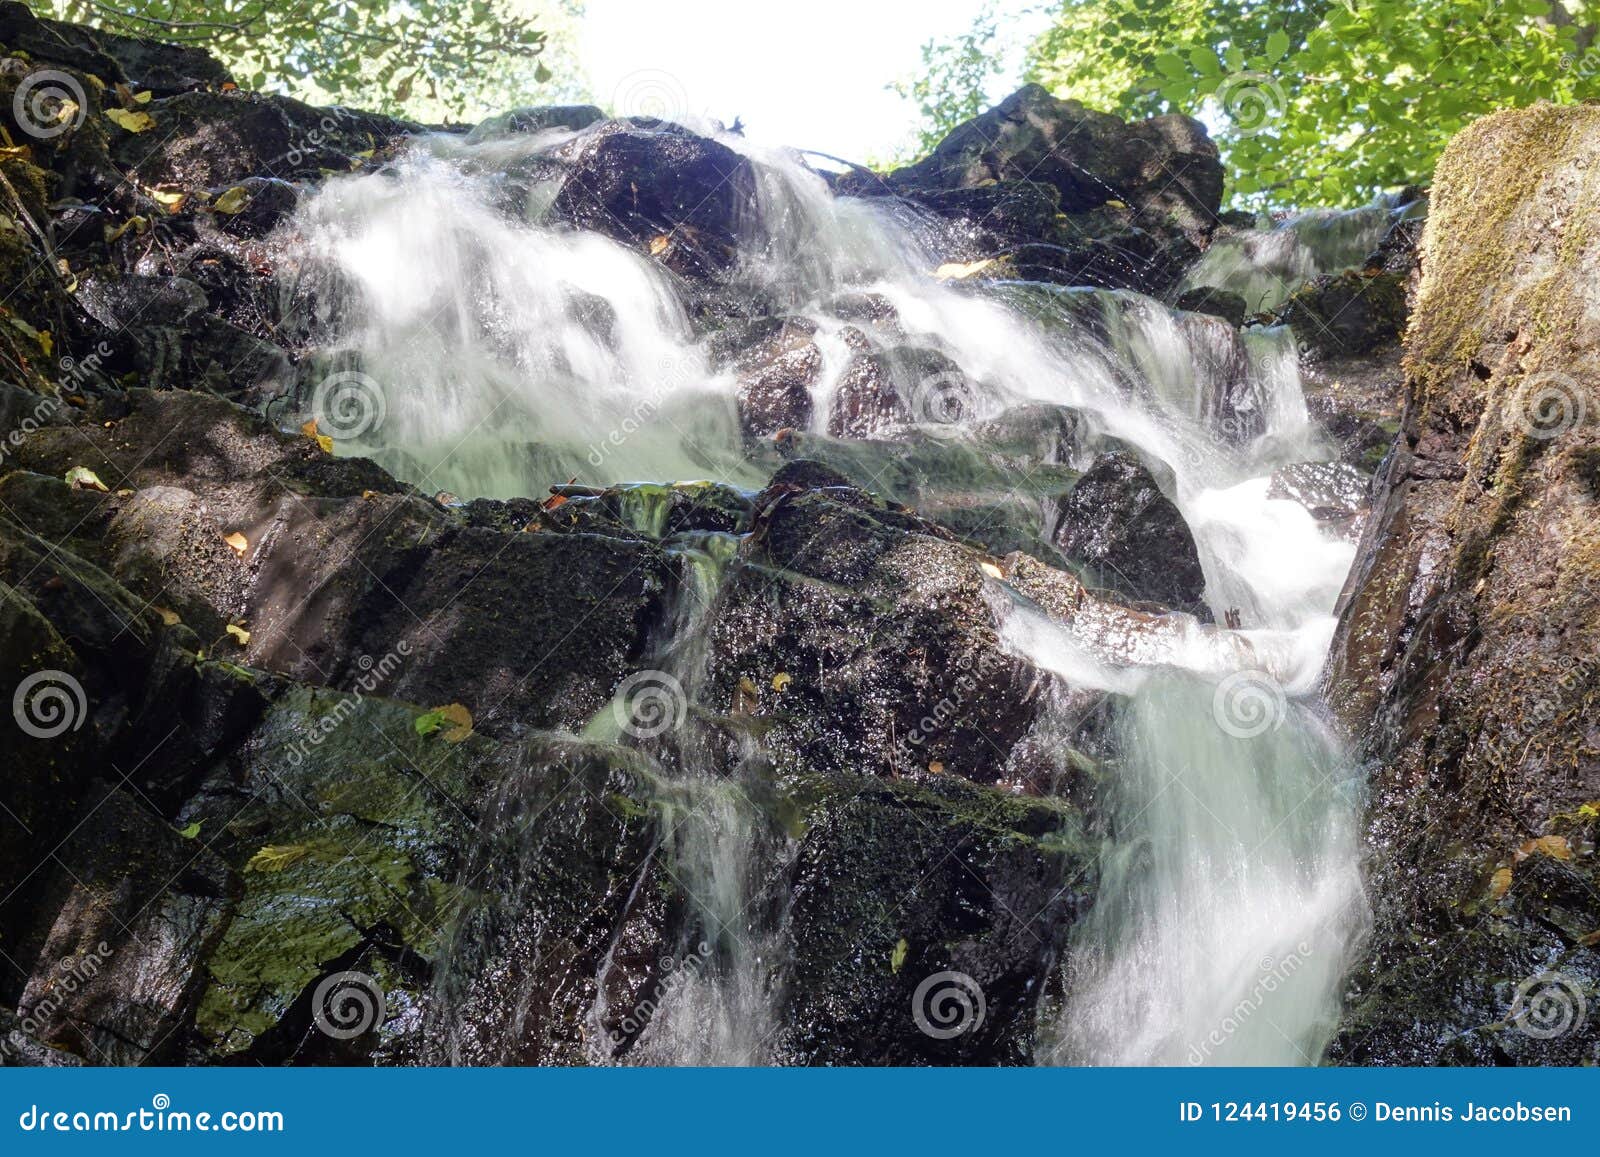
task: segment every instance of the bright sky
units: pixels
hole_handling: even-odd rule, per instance
[[[853,160],[885,155],[915,133],[915,107],[886,90],[887,83],[915,72],[920,63],[920,45],[931,37],[942,40],[966,30],[985,0],[793,0],[782,4],[767,0],[587,0],[580,50],[595,100],[619,113],[706,115],[729,123],[741,116],[748,136],[761,141],[821,150]],[[995,97],[1015,87],[1021,64],[1014,51],[1004,79],[996,84]],[[1018,45],[1039,19],[1012,17],[1007,30]],[[1011,0],[1000,8],[1016,12],[1023,3]]]

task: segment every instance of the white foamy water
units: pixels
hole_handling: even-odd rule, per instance
[[[961,420],[928,422],[930,431],[958,440],[976,423],[1024,401],[1072,406],[1099,442],[1131,446],[1154,472],[1194,532],[1216,621],[1237,610],[1242,628],[1230,631],[1174,615],[1134,649],[1112,652],[1020,605],[1002,623],[1011,648],[1076,685],[1108,689],[1120,702],[1098,902],[1073,936],[1064,1010],[1041,1030],[1041,1059],[1071,1063],[1315,1063],[1332,1027],[1340,978],[1367,917],[1358,870],[1351,769],[1318,718],[1314,692],[1353,548],[1324,534],[1300,505],[1267,497],[1272,470],[1317,455],[1289,332],[1239,332],[1215,318],[1179,314],[1140,294],[1013,283],[983,292],[941,282],[905,211],[884,202],[838,199],[794,155],[724,138],[757,166],[735,277],[750,292],[816,324],[824,366],[814,390],[815,429],[823,431],[850,348],[829,302],[842,292],[878,294],[893,307],[906,341],[942,352],[963,371]],[[326,372],[358,374],[374,421],[340,440],[341,450],[372,454],[404,478],[466,496],[540,494],[552,481],[709,478],[760,484],[739,437],[732,373],[714,373],[674,279],[645,256],[608,239],[541,221],[554,192],[536,183],[519,215],[504,211],[504,185],[570,133],[469,144],[438,139],[385,173],[330,181],[299,213],[298,293],[317,304]],[[662,805],[674,821],[663,838],[710,949],[704,969],[675,990],[638,1050],[651,1062],[748,1063],[762,1059],[782,970],[773,929],[750,924],[771,857],[787,854],[782,840],[764,838],[744,796],[699,775],[690,751]],[[1376,212],[1337,225],[1308,218],[1204,259],[1190,281],[1250,289],[1316,271],[1376,242]],[[698,655],[673,659],[692,688]],[[910,412],[926,416],[925,398],[909,397]]]

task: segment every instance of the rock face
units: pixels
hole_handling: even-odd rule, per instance
[[[1060,101],[1039,85],[1027,85],[987,112],[953,130],[925,160],[890,174],[890,183],[939,189],[968,189],[991,182],[1030,181],[1056,189],[1061,210],[1070,214],[1095,209],[1117,198],[1154,217],[1169,217],[1182,228],[1206,231],[1215,223],[1223,188],[1223,174],[1216,149],[1197,120],[1174,115],[1129,125],[1110,115],[1092,111],[1075,101]]]
[[[1099,456],[1064,500],[1054,541],[1068,559],[1085,567],[1099,586],[1136,598],[1178,609],[1203,611],[1205,582],[1194,539],[1176,506],[1162,492],[1148,470],[1129,452],[1112,452]]]
[[[1345,597],[1329,680],[1331,702],[1374,763],[1369,829],[1376,928],[1334,1056],[1348,1063],[1594,1063],[1597,1053],[1596,843],[1600,771],[1594,704],[1600,624],[1597,402],[1600,238],[1600,109],[1538,107],[1486,117],[1452,141],[1439,167],[1425,239],[1419,300],[1407,340],[1406,417]]]
[[[1217,150],[1198,121],[1173,114],[1131,124],[1053,96],[1039,85],[1027,85],[988,111],[956,128],[921,162],[870,180],[854,175],[841,181],[841,189],[866,195],[895,194],[992,236],[991,249],[1006,249],[1019,275],[1062,284],[1128,288],[1159,294],[1173,284],[1217,224],[1224,177]]]

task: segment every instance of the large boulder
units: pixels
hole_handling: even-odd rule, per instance
[[[836,182],[840,191],[865,196],[898,195],[962,226],[934,242],[953,262],[1005,254],[992,275],[1161,293],[1176,283],[1216,224],[1224,178],[1217,150],[1198,121],[1175,114],[1132,123],[1056,98],[1039,85],[1027,85],[993,108],[953,129],[925,159],[882,176],[856,172]]]
[[[810,815],[794,871],[788,938],[795,965],[784,1004],[778,1059],[783,1063],[908,1065],[941,1064],[1031,1064],[1038,1000],[1063,962],[1070,928],[1089,906],[1096,887],[1096,850],[1084,831],[1082,813],[1060,800],[1007,798],[948,781],[934,780],[924,785],[885,783],[828,792]]]
[[[1192,533],[1174,503],[1164,495],[1150,471],[1131,452],[1115,451],[1098,456],[1063,502],[1055,531],[1055,543],[1069,560],[1083,567],[1098,585],[1137,599],[1155,602],[1173,609],[1203,612],[1205,580]]]
[[[1052,185],[1060,194],[1060,207],[1068,213],[1094,209],[1116,198],[1155,217],[1171,218],[1182,228],[1204,233],[1214,226],[1223,188],[1223,173],[1217,150],[1198,121],[1174,114],[1131,124],[1071,100],[1059,100],[1037,83],[1024,86],[993,108],[951,131],[926,159],[889,175],[890,182],[912,188],[964,189],[994,181],[1025,180]]]
[[[724,145],[670,122],[634,118],[594,124],[554,153],[565,165],[565,177],[552,209],[559,218],[636,246],[650,247],[685,273],[706,274],[726,270],[736,257],[741,221],[753,208],[755,173],[746,159]]]
[[[1600,374],[1600,227],[1592,178],[1600,162],[1600,109],[1540,105],[1483,119],[1453,139],[1440,162],[1425,240],[1420,295],[1407,338],[1406,417],[1344,597],[1329,677],[1329,700],[1373,766],[1368,833],[1376,925],[1333,1056],[1351,1063],[1593,1063],[1600,1040],[1595,910],[1600,751],[1594,706],[1600,634],[1600,439],[1593,383]]]

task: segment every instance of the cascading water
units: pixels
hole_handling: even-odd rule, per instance
[[[1351,210],[1314,210],[1294,215],[1270,227],[1244,230],[1219,237],[1188,272],[1182,288],[1214,287],[1241,294],[1250,313],[1272,310],[1313,276],[1360,266],[1396,221],[1422,211],[1421,205],[1386,196],[1368,206]]]
[[[796,157],[722,136],[756,171],[733,280],[814,326],[823,366],[813,385],[813,434],[826,431],[852,350],[836,298],[871,293],[893,311],[896,339],[936,350],[960,371],[897,382],[912,416],[895,451],[880,443],[839,445],[872,484],[892,489],[905,444],[920,444],[957,474],[985,423],[1027,403],[1070,408],[1082,419],[1070,460],[1112,443],[1133,448],[1160,478],[1194,533],[1214,615],[1239,629],[1214,628],[1172,615],[1160,644],[1110,658],[1018,597],[1002,612],[1008,645],[1040,668],[1117,695],[1115,786],[1100,804],[1106,830],[1100,897],[1075,934],[1064,1011],[1041,1031],[1041,1058],[1076,1063],[1314,1063],[1328,1034],[1340,977],[1365,920],[1347,766],[1315,713],[1314,686],[1333,626],[1332,607],[1354,549],[1325,535],[1303,507],[1268,496],[1272,470],[1320,454],[1299,387],[1292,334],[1236,330],[1218,319],[1174,312],[1138,294],[1015,283],[976,291],[933,279],[934,260],[892,203],[835,197]],[[764,477],[740,436],[732,371],[717,371],[669,277],[644,256],[603,237],[542,222],[538,195],[508,214],[499,186],[572,135],[564,132],[474,144],[439,138],[382,173],[332,181],[299,213],[300,290],[317,303],[322,365],[338,388],[369,392],[341,448],[374,455],[405,479],[471,496],[537,494],[552,482],[705,477],[755,485]],[[729,779],[715,776],[695,740],[692,708],[660,755],[659,846],[694,912],[676,950],[710,957],[659,1010],[630,1060],[743,1064],[764,1059],[782,979],[782,905],[770,885],[788,855],[755,760]],[[696,641],[732,540],[679,543],[686,580],[656,660],[693,704],[705,658]],[[1293,259],[1271,279],[1319,271],[1376,242],[1376,211],[1323,247],[1308,217],[1281,231]],[[1250,260],[1215,253],[1191,275],[1196,284],[1231,284]],[[629,742],[604,712],[586,740]]]

